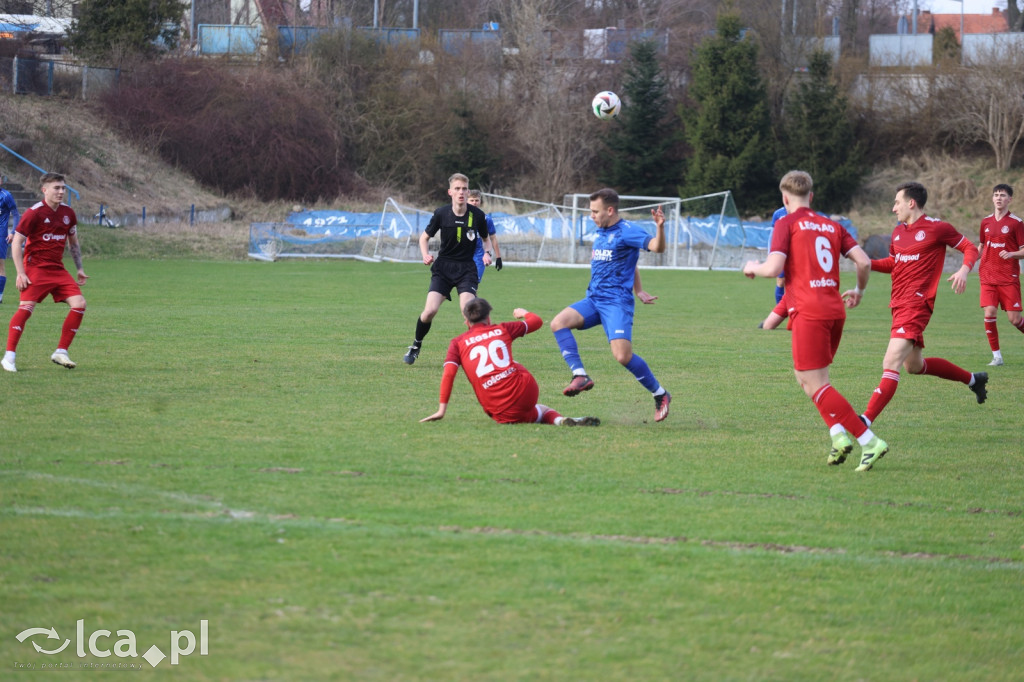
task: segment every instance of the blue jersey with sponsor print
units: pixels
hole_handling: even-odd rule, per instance
[[[640,248],[645,250],[653,237],[643,229],[632,225],[624,220],[620,221],[605,229],[599,229],[593,245],[591,265],[591,278],[586,297],[600,301],[616,303],[632,308],[634,303],[633,288],[636,267]]]
[[[481,234],[479,239],[478,239],[474,257],[478,264],[482,264],[484,252],[483,234]],[[487,236],[496,234],[495,226],[491,217],[488,214],[485,221],[487,226]]]

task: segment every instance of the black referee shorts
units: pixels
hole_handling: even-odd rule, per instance
[[[441,293],[450,301],[451,297],[450,292],[454,287],[459,294],[470,293],[476,295],[479,283],[476,265],[475,261],[463,262],[444,259],[435,261],[431,268],[432,274],[429,291]]]

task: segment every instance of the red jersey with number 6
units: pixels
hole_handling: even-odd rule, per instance
[[[770,252],[784,254],[786,258],[784,270],[786,298],[791,313],[817,320],[846,319],[845,305],[839,292],[839,257],[859,245],[842,225],[803,206],[778,220],[773,230]]]
[[[452,363],[463,368],[484,411],[490,416],[501,414],[515,406],[524,389],[533,379],[526,368],[512,359],[512,341],[538,329],[542,323],[541,318],[530,312],[524,320],[489,325],[485,324],[474,325],[471,329],[451,341],[444,364]]]
[[[68,237],[76,233],[77,219],[74,210],[65,204],[60,204],[56,210],[51,209],[46,203],[41,201],[26,210],[19,221],[16,231],[26,237],[24,252],[24,261],[26,268],[53,267],[64,268],[63,257]]]

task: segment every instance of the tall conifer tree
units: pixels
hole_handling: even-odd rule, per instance
[[[731,189],[741,212],[768,211],[779,203],[775,165],[775,150],[766,91],[757,67],[758,47],[754,41],[745,39],[738,14],[725,13],[718,17],[716,34],[704,40],[697,49],[690,94],[696,105],[681,112],[686,128],[686,139],[693,152],[687,163],[686,179],[681,194],[691,196]]]
[[[680,177],[678,160],[674,156],[674,136],[670,126],[671,111],[665,83],[657,57],[657,45],[652,41],[632,42],[623,85],[624,105],[616,123],[612,122],[607,144],[613,153],[607,165],[602,167],[601,181],[625,194],[664,196],[674,195]]]

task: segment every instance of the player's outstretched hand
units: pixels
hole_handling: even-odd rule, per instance
[[[524,319],[528,312],[525,308],[516,308],[513,312],[513,317],[516,319]]]
[[[501,271],[503,266],[502,259],[501,257],[497,257],[495,261],[495,270],[497,271]]]
[[[433,414],[420,420],[421,423],[425,422],[438,421],[442,419],[445,415],[446,410],[442,408]]]
[[[762,264],[758,261],[750,260],[745,263],[742,270],[743,274],[747,277],[753,279],[756,277],[756,270]]]
[[[655,209],[651,209],[651,215],[655,222],[657,227],[662,227],[665,221],[665,216],[662,208],[660,205]]]
[[[641,290],[636,294],[643,304],[654,304],[658,297],[650,294],[648,292]]]
[[[951,286],[953,291],[957,294],[962,294],[966,289],[967,280],[965,275],[959,270],[948,277],[947,281],[952,283]]]
[[[863,295],[855,289],[844,291],[841,296],[844,301],[847,308],[855,308],[862,300]]]

